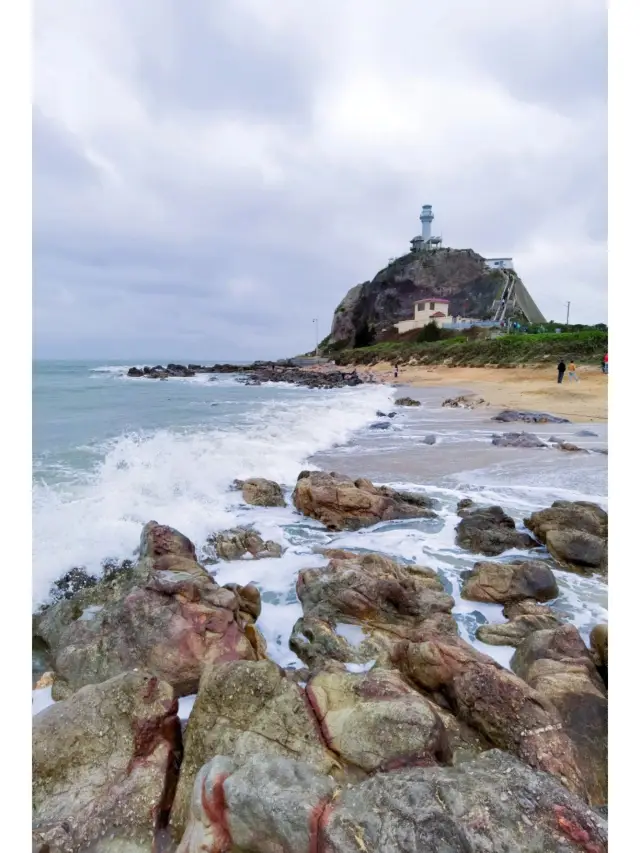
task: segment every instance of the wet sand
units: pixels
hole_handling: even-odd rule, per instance
[[[380,363],[370,367],[356,366],[360,374],[371,371],[379,381],[410,387],[432,387],[441,386],[457,393],[474,393],[484,398],[493,407],[543,411],[568,418],[575,422],[586,423],[606,422],[608,417],[608,376],[603,374],[598,366],[578,366],[579,382],[570,382],[566,373],[563,384],[558,385],[555,365],[546,366],[505,368],[426,366],[404,366],[400,368],[398,379],[394,379],[393,365],[389,363]]]

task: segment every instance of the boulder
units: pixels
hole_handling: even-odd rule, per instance
[[[531,635],[518,646],[512,661],[513,670],[532,687],[551,702],[559,712],[564,731],[576,746],[578,765],[586,785],[589,802],[596,805],[607,804],[607,771],[608,767],[607,744],[608,718],[606,690],[591,656],[578,631],[573,625],[564,625],[553,630],[542,630]]]
[[[186,825],[193,784],[197,774],[204,763],[214,757],[224,755],[242,764],[255,754],[298,758],[305,761],[318,772],[327,773],[337,765],[336,758],[326,749],[318,721],[303,690],[291,681],[275,663],[266,660],[258,662],[237,661],[212,667],[205,671],[186,728],[183,760],[171,820],[172,830],[176,838],[180,838]]]
[[[438,713],[416,690],[407,685],[398,672],[392,671],[374,670],[365,674],[353,674],[342,672],[321,672],[311,678],[306,687],[306,693],[320,724],[326,745],[344,761],[367,772],[413,764],[449,763],[451,755],[446,730]]]
[[[456,542],[459,547],[472,552],[484,554],[488,556],[495,556],[511,549],[527,549],[532,547],[536,544],[531,537],[516,530],[515,521],[498,506],[474,509],[473,507],[464,510],[464,514],[456,529]]]
[[[424,444],[431,445],[435,445],[437,440],[436,436],[432,434],[429,434],[424,437],[423,442]]]
[[[557,583],[550,567],[542,561],[528,560],[515,560],[509,563],[489,562],[479,562],[475,564],[472,571],[465,580],[461,589],[461,596],[469,600],[497,603],[503,603],[532,599],[542,602],[557,598],[559,594]]]
[[[370,424],[369,428],[377,430],[386,430],[391,428],[391,424],[387,422],[377,422]]]
[[[251,478],[239,483],[241,488],[244,501],[249,504],[264,507],[284,507],[286,504],[281,487],[275,482],[262,478]]]
[[[576,436],[583,437],[593,437],[597,438],[598,437],[597,433],[594,432],[587,429],[583,429],[576,432]]]
[[[34,850],[50,853],[79,853],[86,850],[126,849],[127,853],[152,853],[167,823],[174,792],[181,751],[180,725],[177,715],[178,706],[170,686],[149,673],[140,671],[126,673],[99,684],[84,687],[67,700],[49,706],[33,718],[32,731],[33,751],[32,796]]]
[[[541,412],[533,412],[510,410],[504,410],[491,419],[499,422],[518,422],[518,421],[530,423],[571,423],[568,419]]]
[[[437,624],[442,631],[456,632],[455,620],[450,616],[454,601],[445,591],[435,572],[425,567],[404,566],[380,554],[345,554],[331,558],[328,565],[322,568],[302,570],[298,576],[296,590],[305,615],[294,625],[289,646],[310,668],[331,660],[364,664],[387,660],[390,647],[399,638],[410,637],[426,623]]]
[[[567,788],[580,796],[586,796],[587,789],[578,765],[575,744],[564,731],[559,713],[551,702],[516,675],[502,668],[492,659],[480,653],[458,636],[426,632],[420,642],[399,641],[393,651],[393,661],[408,678],[443,704],[454,709],[457,719],[473,727],[492,745],[510,752],[529,765],[558,777]]]
[[[303,514],[321,521],[330,529],[338,530],[359,528],[394,519],[411,518],[432,518],[437,516],[432,508],[434,502],[426,497],[409,493],[395,491],[387,487],[376,487],[368,480],[362,478],[355,481],[341,474],[303,471],[299,476],[293,495],[294,506]]]
[[[132,377],[141,377],[145,375],[144,371],[140,369],[135,367],[130,367],[127,372],[127,376]]]
[[[475,395],[462,395],[457,397],[447,399],[442,403],[442,407],[460,408],[467,409],[474,409],[478,407],[488,405],[484,399]]]
[[[270,540],[264,541],[257,532],[247,527],[237,527],[214,535],[208,538],[203,550],[206,555],[208,561],[224,560],[229,561],[241,559],[248,553],[253,559],[272,558],[282,557],[283,550],[282,546]]]
[[[567,569],[583,573],[607,572],[608,513],[596,504],[588,502],[556,501],[551,507],[534,513],[524,521],[525,526],[544,544],[557,562]]]
[[[413,407],[419,406],[422,404],[420,402],[412,398],[408,397],[401,397],[396,400],[395,403],[396,406],[400,406]]]
[[[336,792],[334,781],[300,760],[256,753],[240,764],[229,757],[219,756],[207,762],[199,771],[194,782],[186,830],[176,853],[229,852],[233,849],[261,853],[293,853],[318,850],[318,836],[322,814]]]
[[[559,850],[568,853],[607,853],[607,823],[581,800],[567,791],[551,775],[536,772],[508,754],[493,750],[456,767],[407,768],[375,776],[341,793],[324,811],[320,820],[321,842],[318,848],[327,853],[459,853],[552,853]]]
[[[586,449],[572,443],[563,441],[556,441],[553,445],[555,449],[567,452],[588,452]]]
[[[599,624],[594,627],[590,633],[590,645],[595,664],[598,668],[601,674],[603,670],[608,674],[608,624]]]
[[[550,612],[537,614],[524,614],[517,616],[505,623],[493,623],[481,625],[477,628],[476,635],[479,640],[489,645],[503,645],[516,647],[531,634],[538,630],[554,629],[561,624],[557,616]]]
[[[151,522],[142,531],[139,563],[129,571],[117,573],[94,586],[48,608],[34,620],[34,633],[46,646],[56,674],[52,694],[54,699],[62,699],[86,684],[99,683],[127,671],[148,670],[173,687],[177,696],[195,694],[204,665],[218,661],[241,659],[256,660],[264,657],[265,643],[254,624],[260,609],[259,591],[251,585],[219,587],[196,561],[193,543],[174,529]]]
[[[495,446],[504,447],[527,448],[525,449],[536,448],[541,448],[546,447],[545,442],[541,441],[538,437],[530,433],[523,432],[519,433],[512,433],[494,434],[492,437],[492,444]]]

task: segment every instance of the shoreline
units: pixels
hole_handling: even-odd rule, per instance
[[[397,380],[394,376],[394,365],[388,362],[378,362],[365,370],[382,383],[406,387],[441,387],[448,390],[452,388],[481,396],[491,408],[502,409],[542,410],[550,414],[566,417],[575,422],[595,422],[606,423],[608,419],[608,375],[602,374],[600,367],[590,366],[578,367],[579,383],[570,382],[566,376],[561,386],[557,382],[555,369],[550,366],[525,366],[513,368],[424,366],[400,366]]]

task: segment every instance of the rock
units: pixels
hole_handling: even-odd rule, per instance
[[[477,628],[476,635],[479,640],[490,645],[503,645],[516,647],[531,634],[538,630],[554,629],[560,625],[560,621],[554,614],[524,614],[516,617],[506,623],[493,623],[481,625]]]
[[[52,693],[54,699],[64,698],[84,685],[102,682],[124,672],[137,669],[148,670],[173,687],[177,696],[190,695],[196,692],[204,665],[221,660],[249,659],[256,660],[264,656],[265,643],[254,624],[259,609],[259,592],[254,586],[218,586],[194,558],[195,550],[190,540],[171,528],[150,521],[142,531],[139,563],[129,571],[118,572],[94,586],[50,607],[34,620],[34,633],[47,647],[56,675]]]
[[[69,699],[47,707],[32,719],[33,753],[32,798],[34,850],[62,853],[90,850],[122,849],[132,853],[151,853],[167,822],[173,796],[181,750],[181,739],[176,700],[170,686],[149,673],[140,671],[126,673],[99,684],[84,687]]]
[[[287,758],[258,754],[250,757],[240,766],[227,757],[217,757],[206,763],[199,772],[194,784],[187,828],[177,853],[202,853],[206,851],[228,851],[232,849],[276,853],[317,850],[319,820],[336,789],[334,781],[316,771],[305,763]]]
[[[429,434],[424,437],[423,442],[424,444],[431,445],[435,445],[437,440],[435,435],[431,434]]]
[[[144,371],[140,369],[135,367],[131,367],[127,372],[127,376],[132,377],[141,377],[145,375]]]
[[[396,406],[400,406],[413,407],[419,406],[422,404],[420,402],[412,398],[408,397],[401,397],[396,400],[395,403]]]
[[[587,429],[583,429],[576,432],[576,436],[583,437],[593,437],[597,438],[598,437],[597,433],[594,432]]]
[[[454,601],[445,591],[434,571],[422,567],[404,566],[378,553],[332,558],[326,567],[303,570],[299,573],[296,590],[305,615],[294,625],[289,646],[311,668],[330,660],[363,664],[388,659],[389,650],[398,639],[410,637],[426,623],[436,623],[442,631],[457,631],[451,612]]]
[[[317,519],[333,530],[356,529],[389,520],[405,518],[433,518],[437,515],[432,511],[433,501],[426,497],[395,491],[387,487],[376,487],[368,480],[362,478],[354,481],[344,475],[317,471],[312,472],[304,471],[299,476],[293,495],[294,506],[305,515]]]
[[[557,853],[607,853],[607,823],[581,800],[564,789],[552,776],[532,770],[508,754],[493,750],[456,767],[407,768],[375,776],[341,793],[324,811],[320,819],[321,842],[318,848],[327,853],[477,853]]]
[[[218,559],[228,561],[241,559],[245,554],[250,554],[254,559],[271,558],[277,558],[282,556],[283,552],[282,546],[270,540],[264,541],[252,528],[238,527],[217,534],[208,538],[204,550],[208,558],[214,560]]]
[[[556,442],[553,446],[557,449],[567,452],[589,452],[585,449],[580,447],[574,444],[562,441]]]
[[[454,634],[445,635],[432,630],[425,631],[420,642],[400,641],[393,648],[393,661],[408,678],[443,704],[454,709],[457,719],[479,731],[492,745],[510,752],[531,766],[557,776],[568,789],[580,796],[585,796],[587,790],[577,761],[575,744],[563,730],[562,721],[555,707],[539,693],[514,674],[504,669]]]
[[[193,709],[186,727],[183,761],[171,819],[172,830],[176,838],[180,838],[186,825],[194,780],[203,763],[217,756],[227,756],[242,764],[255,754],[303,759],[318,772],[328,773],[338,762],[327,750],[323,742],[319,724],[303,691],[285,676],[283,672],[275,663],[266,660],[258,662],[237,661],[210,667],[203,675]]]
[[[471,573],[465,580],[461,590],[461,597],[472,600],[496,603],[503,603],[533,599],[541,602],[558,598],[559,590],[553,573],[547,564],[541,561],[515,560],[509,563],[487,562],[479,562],[475,564]]]
[[[607,745],[608,720],[606,690],[589,652],[574,625],[564,625],[556,629],[539,631],[531,635],[517,647],[512,663],[513,670],[530,685],[552,703],[560,714],[564,731],[576,746],[578,765],[587,788],[588,802],[597,805],[607,804],[607,770],[608,766]]]
[[[475,395],[462,395],[454,398],[448,398],[442,403],[442,407],[473,409],[483,406],[488,405],[484,399]]]
[[[53,686],[54,681],[55,673],[51,671],[47,671],[41,676],[34,686],[34,689],[42,689]]]
[[[281,487],[276,483],[263,478],[251,478],[242,482],[241,487],[244,501],[249,504],[264,507],[284,507],[286,504]]]
[[[502,422],[513,422],[520,421],[530,423],[571,423],[568,419],[541,412],[532,412],[509,410],[504,410],[492,418],[492,420]]]
[[[390,423],[386,422],[375,422],[369,426],[370,429],[385,430],[390,428]]]
[[[474,501],[470,498],[467,497],[460,500],[457,505],[456,510],[457,514],[461,517],[469,513],[469,511],[478,509],[478,508]]]
[[[565,568],[584,573],[607,571],[608,514],[596,504],[585,502],[556,501],[551,507],[533,514],[524,521],[525,526],[546,546],[552,556]]]
[[[590,641],[591,649],[594,660],[596,666],[602,674],[602,670],[608,673],[608,624],[599,624],[594,627],[590,633]],[[605,677],[605,686],[607,682]]]
[[[326,745],[343,760],[367,772],[413,764],[430,764],[449,761],[451,756],[446,730],[437,712],[417,691],[407,685],[397,672],[374,670],[365,674],[351,674],[343,672],[320,672],[307,683],[306,692],[320,725]]]
[[[496,556],[510,549],[526,549],[536,546],[534,540],[526,534],[516,531],[514,520],[504,512],[500,506],[466,510],[464,515],[456,528],[456,543],[463,549],[489,556]]]
[[[396,417],[397,412],[394,412],[386,413],[379,410],[376,412],[376,416],[380,418],[392,418]]]
[[[546,447],[546,444],[533,434],[523,432],[521,433],[504,433],[500,435],[494,434],[492,438],[492,444],[496,446],[505,447],[528,448],[537,448]]]

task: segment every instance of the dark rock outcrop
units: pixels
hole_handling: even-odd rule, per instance
[[[453,408],[474,409],[483,406],[487,406],[488,404],[484,399],[475,395],[462,395],[454,398],[449,398],[443,401],[442,407]]]
[[[471,505],[459,508],[459,513],[464,512],[462,519],[456,527],[456,542],[461,548],[476,553],[481,553],[488,556],[496,556],[510,549],[526,549],[535,546],[535,541],[529,536],[516,530],[515,521],[498,506],[475,508]]]
[[[570,423],[569,419],[541,412],[520,411],[514,410],[504,410],[491,419],[495,421],[508,423],[519,421],[529,423]]]
[[[529,449],[546,447],[547,445],[536,436],[529,433],[521,432],[523,433],[512,433],[494,434],[492,437],[492,445],[502,447],[512,447]]]
[[[303,514],[321,521],[331,530],[356,529],[389,520],[405,518],[434,518],[433,503],[429,498],[411,493],[397,491],[385,486],[377,487],[364,478],[353,480],[341,474],[316,471],[303,471],[299,476],[293,495],[294,506]]]
[[[411,407],[415,407],[422,406],[420,402],[410,397],[399,397],[395,402],[396,406]]]

